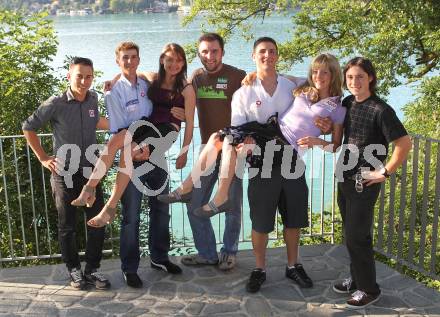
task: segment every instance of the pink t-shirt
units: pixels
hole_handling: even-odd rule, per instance
[[[296,97],[291,107],[290,107],[280,116],[279,121],[280,128],[283,135],[290,144],[297,148],[297,144],[296,143],[298,139],[308,136],[318,137],[321,133],[320,129],[314,125],[314,118],[318,116],[325,117],[330,117],[334,124],[343,124],[346,112],[346,108],[341,106],[341,97],[338,96],[325,98],[313,104],[304,93]]]

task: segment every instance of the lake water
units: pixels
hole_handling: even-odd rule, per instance
[[[140,47],[140,53],[141,59],[140,70],[156,71],[158,67],[158,58],[162,48],[166,43],[175,42],[182,45],[194,42],[201,35],[200,20],[186,27],[180,26],[183,16],[177,13],[167,14],[130,14],[112,15],[61,17],[54,18],[59,44],[58,52],[53,62],[53,66],[57,68],[62,66],[66,55],[88,57],[92,59],[96,69],[103,72],[102,80],[111,78],[119,71],[115,61],[114,49],[119,42],[129,40],[136,42]],[[314,160],[314,174],[308,180],[312,195],[310,201],[313,211],[318,211],[322,202],[326,206],[330,204],[332,196],[330,190],[321,198],[320,191],[323,174],[326,188],[331,188],[332,172],[328,167],[332,165],[332,157],[328,154],[325,160],[327,168],[319,164],[322,155],[321,151],[315,151]],[[245,41],[237,36],[231,39],[225,46],[224,62],[238,67],[250,72],[255,68],[251,58],[252,43]],[[265,19],[263,24],[261,20],[255,21],[252,31],[255,37],[264,36],[270,36],[279,41],[285,41],[289,36],[289,29],[292,25],[288,16],[273,16]],[[400,108],[413,98],[411,88],[402,86],[392,90],[388,99],[400,118],[404,117]],[[178,239],[182,233],[189,237],[189,226],[183,205],[172,207],[172,223],[173,231]],[[304,63],[296,65],[288,73],[303,77],[307,76],[308,59]],[[183,172],[171,171],[171,177],[175,180],[188,173],[188,167]],[[188,65],[188,73],[201,66],[197,58]],[[243,232],[249,232],[250,225],[247,214],[245,214]],[[215,228],[222,230],[222,218],[215,217],[214,224]],[[194,135],[194,144],[200,144],[199,135],[197,131]],[[178,145],[173,147],[171,156],[175,154],[178,150]],[[192,157],[189,157],[188,166],[192,166]],[[311,173],[310,164],[306,172]],[[248,233],[242,233],[244,237],[248,238]],[[244,203],[247,210],[247,198]]]
[[[66,55],[74,55],[88,57],[94,61],[95,68],[103,72],[103,79],[112,78],[118,71],[114,56],[114,49],[119,42],[126,40],[133,40],[140,46],[141,63],[139,69],[153,71],[158,69],[158,58],[161,50],[166,43],[175,42],[182,45],[194,42],[201,35],[200,19],[186,27],[180,26],[183,16],[178,13],[165,13],[163,14],[133,14],[54,17],[55,27],[58,34],[59,45],[58,52],[53,62],[54,67],[61,67]],[[224,62],[241,68],[247,71],[251,71],[255,68],[251,58],[252,42],[247,42],[236,35],[226,44]],[[272,16],[262,21],[256,20],[252,30],[255,37],[264,36],[270,36],[279,41],[283,41],[289,38],[289,29],[292,25],[289,16]],[[412,98],[412,89],[401,85],[401,87],[393,88],[388,99],[402,119],[403,115],[400,108]],[[300,76],[306,76],[309,59],[303,63],[295,65],[288,73]],[[188,66],[188,73],[201,66],[199,61],[196,57]]]

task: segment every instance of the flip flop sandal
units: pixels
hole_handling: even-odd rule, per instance
[[[192,197],[192,191],[189,192],[184,194],[180,194],[177,190],[172,191],[171,193],[158,195],[157,198],[161,202],[169,204],[179,202],[185,203],[190,201]]]
[[[92,207],[96,199],[96,187],[93,187],[88,185],[84,185],[80,194],[78,198],[74,199],[71,203],[71,205],[76,206],[85,206],[89,208]]]
[[[204,209],[204,206],[198,208],[193,211],[194,215],[207,218],[214,216],[217,214],[228,211],[231,209],[231,203],[229,199],[222,204],[218,206],[215,205],[214,201],[210,201],[207,205],[210,209]]]
[[[109,224],[112,223],[116,215],[117,208],[110,207],[109,205],[105,205],[102,210],[98,215],[93,218],[90,219],[87,223],[90,227],[99,228]]]

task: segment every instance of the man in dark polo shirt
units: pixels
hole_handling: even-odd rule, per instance
[[[76,57],[71,60],[67,77],[71,86],[59,96],[54,96],[45,101],[22,125],[23,132],[30,146],[43,166],[51,171],[51,182],[53,195],[58,213],[58,224],[59,242],[63,261],[65,262],[71,279],[71,286],[77,289],[84,289],[87,284],[92,284],[98,289],[106,289],[110,288],[110,282],[97,270],[100,266],[104,237],[105,228],[94,228],[87,225],[87,232],[88,236],[85,257],[86,265],[83,275],[76,243],[76,226],[77,208],[71,205],[71,201],[79,195],[87,181],[82,172],[88,168],[91,173],[91,164],[86,158],[86,150],[92,145],[96,144],[96,129],[107,129],[108,125],[106,119],[99,117],[97,93],[89,91],[93,80],[93,65],[91,59]],[[54,152],[58,156],[51,156],[46,153],[40,144],[36,131],[47,124],[51,124],[55,141],[54,146]],[[96,200],[92,207],[85,207],[87,221],[97,215],[104,205],[102,191],[98,186],[96,193]],[[66,152],[67,146],[71,151]]]

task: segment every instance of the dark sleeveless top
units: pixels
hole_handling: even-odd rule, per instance
[[[173,123],[180,127],[182,122],[171,114],[171,108],[174,107],[184,108],[184,98],[181,93],[177,93],[173,96],[172,91],[161,87],[150,86],[149,95],[153,105],[152,113],[149,118],[151,122],[155,124],[164,123]]]

